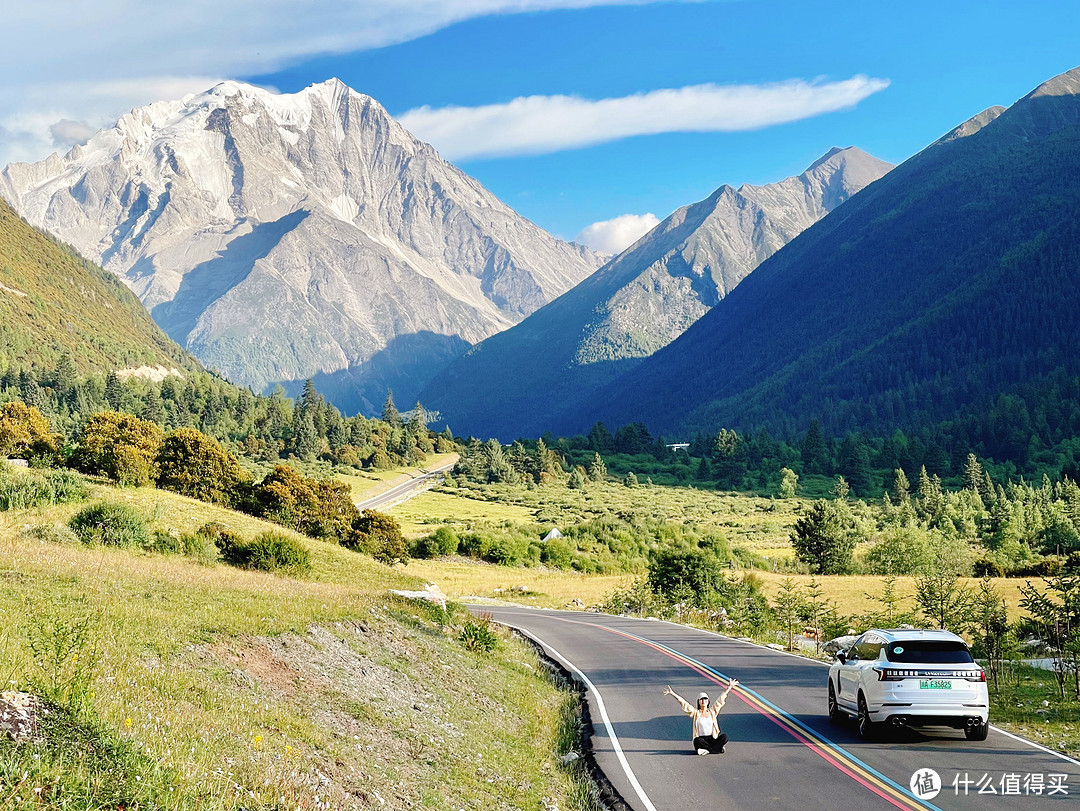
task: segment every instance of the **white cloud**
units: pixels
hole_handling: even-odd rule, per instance
[[[61,119],[48,127],[55,146],[60,147],[67,147],[84,143],[96,132],[95,128],[84,122],[67,119]]]
[[[652,212],[642,214],[625,214],[612,219],[593,223],[582,230],[575,238],[576,242],[584,244],[601,253],[614,254],[620,253],[659,224],[660,220]]]
[[[204,91],[222,80],[218,77],[202,75],[185,77],[157,76],[126,80],[61,82],[30,87],[0,86],[0,167],[12,161],[35,161],[56,150],[65,151],[71,146],[84,141],[94,132],[115,122],[118,117],[134,107],[155,101],[179,99],[188,94]]]
[[[472,107],[417,108],[397,117],[415,135],[433,144],[446,158],[457,159],[545,153],[601,143],[631,136],[672,132],[707,132],[752,130],[854,107],[858,102],[888,86],[887,80],[858,76],[835,82],[794,80],[760,85],[700,85],[651,91],[624,97],[593,100],[564,95],[520,97],[507,103]]]
[[[100,128],[133,107],[207,89],[218,79],[201,78],[196,85],[189,77],[232,77],[272,71],[286,64],[321,54],[351,52],[408,41],[472,17],[561,9],[654,3],[662,0],[299,0],[187,0],[171,3],[149,3],[144,0],[54,0],[48,3],[10,2],[4,10],[4,46],[0,51],[0,142],[0,167],[11,160],[38,160],[56,147],[50,128],[65,119]]]

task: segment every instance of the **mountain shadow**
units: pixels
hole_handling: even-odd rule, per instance
[[[299,209],[275,221],[255,224],[249,233],[236,237],[214,258],[199,264],[185,274],[173,300],[156,305],[151,312],[153,319],[169,336],[182,345],[186,345],[188,337],[195,327],[200,317],[212,304],[244,281],[257,261],[267,256],[287,233],[293,230],[309,216],[310,211]]]
[[[428,330],[394,337],[386,347],[367,360],[339,371],[314,375],[311,379],[321,395],[346,415],[358,414],[377,415],[381,413],[388,390],[392,390],[396,404],[403,410],[411,408],[428,382],[445,366],[469,349],[471,345],[458,336],[437,334]],[[269,384],[267,392],[280,383],[290,396],[296,396],[303,388],[304,380],[285,380]]]

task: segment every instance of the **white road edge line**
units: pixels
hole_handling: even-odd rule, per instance
[[[796,658],[802,661],[830,668],[830,663],[808,658],[791,652],[776,650],[752,641],[729,636],[709,630],[696,628],[667,620],[658,620],[663,623],[682,629],[693,629],[726,640],[755,646],[779,654]],[[990,728],[1010,738],[1063,760],[1072,764],[1080,766],[1080,761],[1031,740],[1007,731],[993,724],[989,724]]]
[[[562,662],[576,674],[590,690],[595,699],[613,748],[626,776],[637,795],[648,811],[657,811],[637,779],[627,760],[608,716],[604,702],[598,690],[583,672],[568,659],[544,641],[530,632],[516,626],[510,626],[543,647]]]

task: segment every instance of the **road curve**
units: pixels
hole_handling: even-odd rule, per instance
[[[399,484],[373,497],[355,503],[358,510],[386,508],[403,502],[422,492],[431,488],[449,471],[453,468],[457,461],[457,457],[439,466],[425,471],[419,476]]]
[[[961,731],[942,729],[922,733],[906,729],[879,743],[861,742],[853,723],[833,725],[826,719],[826,668],[823,664],[727,637],[670,623],[594,614],[474,605],[500,623],[522,630],[546,647],[549,654],[585,678],[594,728],[593,747],[598,765],[630,806],[639,811],[716,809],[796,811],[876,811],[880,809],[974,809],[1007,811],[1080,808],[1080,763],[993,728],[986,742],[968,742]],[[690,751],[690,723],[674,700],[661,694],[666,683],[690,701],[703,689],[715,697],[731,677],[740,681],[719,718],[731,741],[725,754],[699,757]],[[926,769],[936,770],[942,787],[934,798],[920,799],[910,789],[913,774],[925,775],[919,791],[925,795]]]

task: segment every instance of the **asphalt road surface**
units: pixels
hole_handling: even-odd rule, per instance
[[[898,730],[881,742],[862,742],[853,722],[835,725],[827,721],[826,665],[730,638],[669,623],[576,612],[541,611],[525,608],[480,606],[498,622],[527,632],[570,670],[584,677],[595,732],[593,742],[597,763],[627,803],[639,811],[715,809],[798,811],[875,811],[879,809],[955,809],[1015,811],[1080,808],[1080,763],[994,728],[985,742],[967,742],[961,730]],[[715,697],[731,677],[739,680],[718,720],[731,740],[724,755],[697,756],[690,748],[691,723],[674,699],[661,694],[666,684],[692,703],[701,690]],[[913,791],[912,777],[921,776]]]
[[[425,472],[421,475],[400,484],[378,495],[360,502],[356,502],[356,506],[359,510],[384,508],[403,502],[416,495],[433,487],[456,463],[456,459]]]

